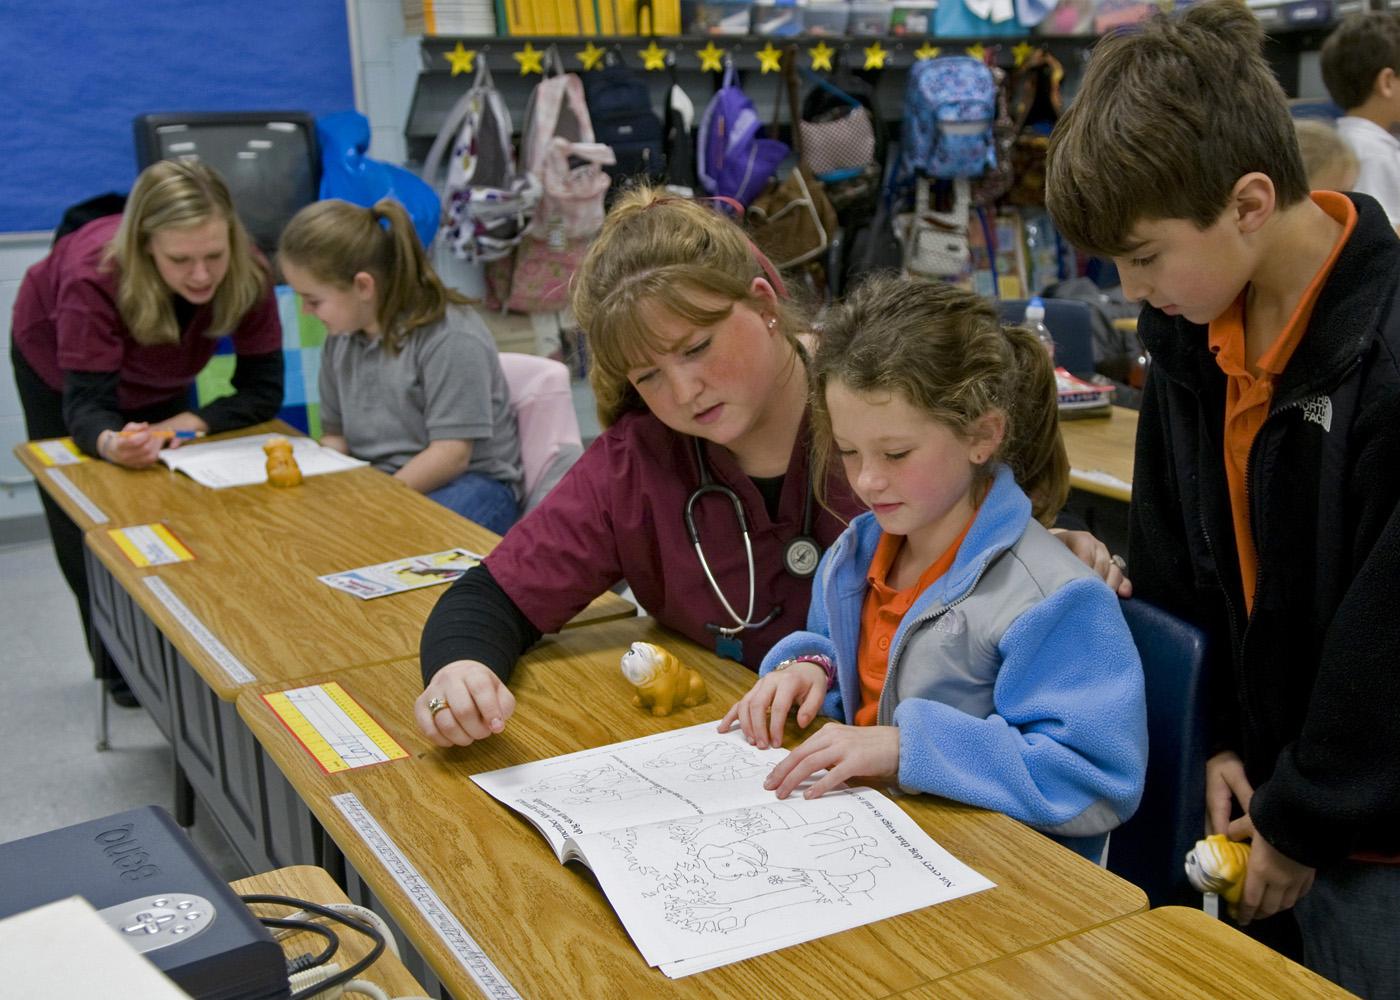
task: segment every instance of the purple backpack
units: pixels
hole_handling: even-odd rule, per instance
[[[704,109],[697,138],[697,173],[701,185],[709,195],[731,197],[746,207],[767,185],[781,163],[789,154],[789,147],[782,142],[760,135],[763,125],[752,103],[738,84],[735,68],[731,62],[726,68],[722,86]]]

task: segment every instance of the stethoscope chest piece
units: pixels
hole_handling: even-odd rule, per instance
[[[785,547],[783,555],[784,565],[788,573],[797,578],[804,579],[811,577],[816,571],[821,555],[820,549],[814,539],[805,535],[799,535],[790,540]]]

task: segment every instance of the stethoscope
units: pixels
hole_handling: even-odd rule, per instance
[[[720,655],[742,662],[742,647],[737,637],[743,630],[761,628],[771,623],[782,611],[782,605],[777,605],[761,620],[753,621],[756,592],[756,574],[749,528],[743,506],[737,494],[730,488],[714,480],[709,470],[701,439],[692,438],[699,474],[699,484],[687,499],[684,512],[686,530],[706,578],[713,592],[734,624],[730,627],[707,623],[706,628],[717,634],[716,647]],[[718,494],[728,499],[735,512],[746,553],[749,583],[747,612],[741,617],[734,609],[722,591],[706,560],[693,516],[694,505],[704,496],[711,493]],[[806,579],[815,573],[821,554],[820,548],[812,536],[813,494],[810,484],[805,493],[801,531],[784,547],[783,560],[786,571],[795,578]]]

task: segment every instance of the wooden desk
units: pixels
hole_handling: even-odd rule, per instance
[[[110,527],[139,524],[161,519],[169,509],[196,503],[214,492],[160,463],[146,469],[132,470],[95,458],[73,465],[47,466],[33,453],[26,442],[15,446],[14,454],[39,485],[84,532],[100,523]],[[279,433],[302,437],[299,431],[278,419],[210,438],[216,440],[266,433]],[[61,485],[65,483],[76,491],[95,508],[104,520],[99,519]]]
[[[1139,412],[1115,405],[1109,418],[1085,418],[1062,421],[1060,425],[1071,465],[1070,483],[1075,488],[1124,502],[1130,502],[1136,437]],[[1105,482],[1088,474],[1107,474],[1120,482]]]
[[[646,618],[589,627],[551,638],[524,658],[512,682],[518,705],[505,733],[470,747],[441,751],[419,736],[411,703],[420,689],[416,663],[408,660],[336,673],[334,678],[410,753],[408,759],[327,775],[259,696],[270,684],[241,691],[238,709],[257,739],[346,855],[352,894],[380,902],[455,997],[465,998],[477,992],[465,965],[331,797],[351,793],[510,984],[523,995],[648,996],[663,992],[680,996],[827,996],[836,982],[848,996],[880,997],[1146,908],[1143,892],[1004,816],[930,797],[906,797],[900,802],[942,846],[996,883],[998,888],[674,982],[646,966],[591,876],[579,866],[560,866],[535,828],[472,784],[470,774],[719,718],[753,681],[750,672],[661,630]],[[633,707],[618,661],[627,644],[640,638],[661,642],[703,673],[711,695],[710,703],[659,720]]]
[[[1172,906],[1133,915],[899,994],[900,1000],[1015,1000],[1030,996],[1054,996],[1058,998],[1141,998],[1147,1000],[1214,1000],[1221,997],[1288,998],[1302,997],[1341,998],[1353,995],[1199,910]]]
[[[240,685],[262,681],[283,683],[329,670],[416,655],[423,623],[444,588],[439,586],[363,601],[319,582],[319,575],[460,546],[486,554],[500,538],[371,467],[307,478],[299,488],[279,489],[264,485],[218,490],[168,491],[159,516],[197,557],[193,561],[143,569],[133,565],[101,524],[86,533],[93,621],[126,677],[175,748],[175,760],[251,870],[320,860],[314,845],[301,844],[285,855],[269,849],[267,809],[255,744],[238,717],[233,700]],[[635,614],[635,606],[610,593],[595,600],[571,625]],[[165,594],[181,603],[193,621],[187,622],[165,601]],[[295,844],[315,831],[288,834]]]
[[[350,903],[348,898],[326,871],[310,866],[297,866],[279,869],[239,880],[231,884],[234,891],[240,895],[263,894],[282,895],[322,904]],[[425,995],[423,987],[412,977],[399,959],[387,948],[376,961],[356,977],[377,984],[391,997]],[[345,969],[368,954],[372,946],[367,937],[333,924],[341,943],[334,960]],[[283,940],[284,951],[290,956],[305,951],[318,952],[324,944],[323,939],[306,932],[296,932]],[[254,912],[262,916],[287,916],[291,911],[286,907],[267,904],[250,904]]]

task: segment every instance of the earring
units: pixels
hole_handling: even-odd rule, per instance
[[[774,329],[776,325],[776,317],[770,317],[767,324],[767,328],[770,330]]]

